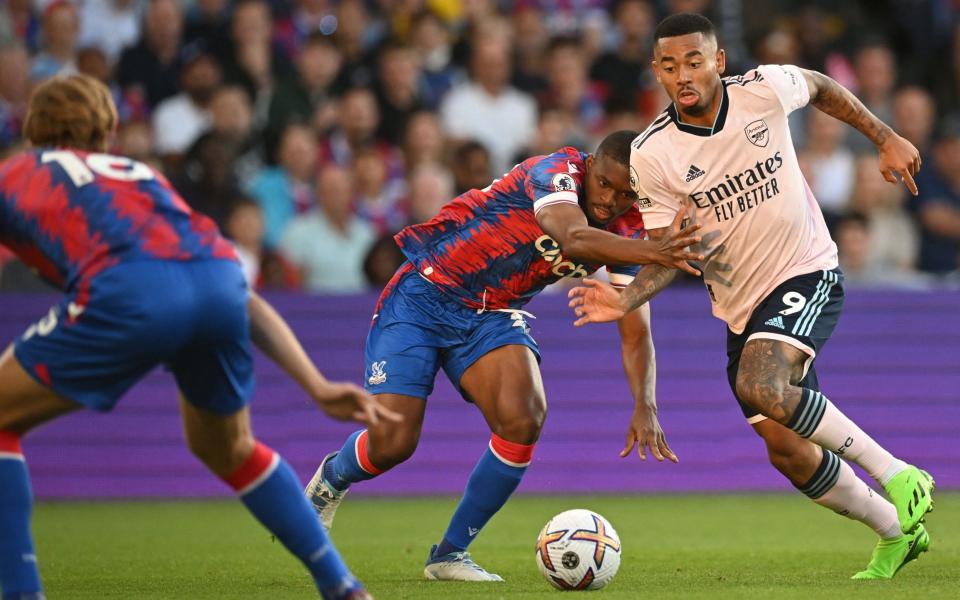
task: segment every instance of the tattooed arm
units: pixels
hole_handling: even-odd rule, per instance
[[[578,326],[594,322],[605,322],[618,320],[628,313],[646,303],[673,280],[678,269],[667,268],[657,264],[652,264],[644,267],[627,287],[620,292],[608,284],[592,279],[584,279],[581,286],[571,289],[567,296],[571,299],[569,304],[578,318],[574,324]],[[665,235],[667,228],[647,231],[651,239],[658,240]]]
[[[854,127],[878,147],[881,173],[889,183],[898,183],[895,174],[899,174],[901,178],[913,195],[919,194],[913,177],[919,171],[921,162],[918,150],[908,141],[894,132],[890,127],[870,112],[854,94],[829,77],[816,71],[801,69],[810,92],[810,103],[825,113]]]

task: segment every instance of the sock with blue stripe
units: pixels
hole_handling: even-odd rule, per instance
[[[324,465],[323,478],[338,491],[344,491],[354,482],[372,479],[385,471],[373,466],[368,455],[368,430],[359,430],[349,436],[340,451]]]
[[[833,453],[823,449],[821,462],[817,470],[809,480],[798,488],[815,502],[843,516],[864,523],[876,532],[882,539],[892,539],[902,535],[895,507],[856,476],[852,468]]]
[[[787,426],[803,437],[807,438],[821,447],[857,464],[882,485],[904,468],[906,464],[896,459],[862,430],[821,393],[804,387],[801,391],[801,399]]]
[[[324,599],[336,599],[345,597],[349,592],[363,587],[352,575],[324,531],[312,507],[302,493],[302,487],[294,472],[279,455],[264,445],[257,442],[254,452],[235,472],[223,479],[235,490],[246,507],[293,554],[303,562],[310,572]]]
[[[471,473],[463,496],[454,514],[443,539],[436,549],[434,557],[465,550],[490,519],[505,503],[519,484],[532,458],[535,444],[526,445],[507,441],[493,433],[489,446]]]
[[[0,588],[3,600],[42,599],[43,595],[30,528],[30,521],[32,509],[32,494],[27,467],[20,444],[20,437],[12,432],[0,431]]]

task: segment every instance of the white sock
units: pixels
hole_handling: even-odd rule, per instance
[[[902,535],[896,509],[893,505],[863,481],[858,478],[850,466],[825,449],[824,454],[825,459],[815,475],[812,482],[822,473],[829,477],[825,482],[821,476],[820,489],[829,484],[830,473],[836,473],[835,483],[820,495],[815,497],[808,492],[809,484],[802,489],[818,504],[832,510],[838,514],[863,523],[872,529],[883,539],[895,538]]]
[[[802,436],[806,437],[826,450],[831,451],[863,468],[871,477],[883,485],[895,474],[907,466],[904,462],[897,460],[846,416],[828,399],[820,393],[804,388],[802,399],[789,426]]]

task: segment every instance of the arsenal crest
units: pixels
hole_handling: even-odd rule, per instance
[[[748,140],[754,145],[760,147],[766,147],[769,140],[769,133],[767,124],[762,120],[757,120],[748,124],[744,129],[745,134]]]

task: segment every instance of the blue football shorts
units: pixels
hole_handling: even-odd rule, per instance
[[[522,345],[531,349],[539,362],[540,358],[539,347],[532,337],[523,312],[479,311],[465,306],[423,278],[414,270],[409,270],[382,299],[368,334],[365,349],[365,388],[372,394],[393,393],[426,399],[432,391],[437,372],[441,366],[453,384],[460,390],[459,383],[465,371],[481,357],[497,348],[508,345]]]
[[[819,391],[818,379],[813,364],[817,354],[830,338],[838,322],[844,302],[843,275],[840,269],[819,271],[791,278],[781,284],[762,300],[752,314],[743,332],[737,335],[728,329],[727,342],[727,372],[729,385],[736,397],[736,382],[743,348],[749,340],[758,338],[773,339],[792,345],[807,354],[800,386]],[[767,418],[738,398],[738,402],[748,422],[752,424]]]
[[[62,396],[98,411],[109,411],[122,395],[153,368],[162,363],[173,373],[181,393],[195,406],[220,414],[230,414],[244,407],[253,393],[254,379],[247,307],[248,290],[239,264],[226,260],[199,261],[142,261],[119,264],[96,275],[90,282],[88,300],[81,306],[74,291],[68,294],[15,342],[16,359],[33,377]]]

